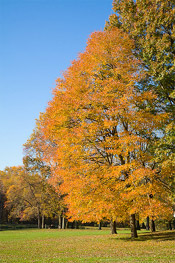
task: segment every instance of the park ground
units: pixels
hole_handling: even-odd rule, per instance
[[[92,262],[96,263],[101,262],[105,263],[112,262],[117,262],[124,263],[129,262],[140,263],[144,262],[169,263],[175,263],[175,230],[171,231],[156,232],[153,234],[144,230],[138,231],[139,235],[138,239],[134,240],[130,239],[130,233],[129,229],[120,229],[117,235],[110,235],[109,229],[101,229],[103,230],[91,229],[69,230],[48,229],[40,230],[35,229],[21,230],[14,230],[0,231],[0,263],[21,263],[25,262],[30,263],[35,262],[46,263],[69,262],[67,263],[86,262]]]

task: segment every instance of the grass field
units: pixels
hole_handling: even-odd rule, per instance
[[[47,262],[51,263],[64,262],[92,262],[96,263],[101,262],[105,263],[108,262],[140,262],[138,263],[147,262],[166,263],[171,262],[175,263],[175,231],[156,232],[155,234],[143,231],[139,231],[139,238],[136,240],[130,240],[130,230],[119,230],[117,235],[110,235],[109,229],[101,230],[101,231],[92,229],[78,230],[60,230],[54,229],[38,230],[31,229],[27,230],[0,231],[0,262],[2,263],[9,262],[7,263],[40,262],[44,263]]]

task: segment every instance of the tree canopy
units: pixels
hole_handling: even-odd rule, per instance
[[[57,164],[54,179],[63,178],[62,188],[65,193],[69,209],[69,216],[74,219],[80,219],[84,221],[101,220],[105,218],[113,221],[117,217],[122,219],[131,214],[138,213],[143,217],[150,215],[155,218],[163,212],[167,215],[171,213],[171,209],[169,197],[164,187],[157,178],[157,172],[154,168],[153,157],[150,150],[152,142],[156,139],[155,131],[160,128],[166,117],[166,113],[153,110],[158,96],[151,90],[140,90],[139,82],[146,74],[139,59],[133,55],[135,45],[128,35],[116,28],[103,32],[96,32],[92,34],[88,41],[86,49],[72,64],[64,74],[64,78],[57,80],[57,86],[54,91],[54,98],[49,104],[41,122],[41,127],[46,139],[53,143],[57,149],[52,158]],[[155,197],[150,199],[150,195]]]

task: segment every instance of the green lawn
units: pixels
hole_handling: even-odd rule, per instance
[[[55,229],[39,230],[28,230],[0,231],[0,263],[9,262],[14,262],[18,263],[27,262],[40,262],[44,263],[47,262],[51,263],[60,262],[92,262],[96,263],[101,262],[105,263],[110,262],[159,262],[166,263],[171,262],[175,262],[175,231],[156,232],[155,234],[143,231],[139,231],[139,238],[136,240],[130,240],[130,230],[119,230],[117,235],[110,235],[109,229],[100,231],[91,229],[81,230],[59,230]]]

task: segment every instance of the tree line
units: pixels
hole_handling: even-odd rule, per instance
[[[115,14],[110,16],[104,31],[92,33],[88,40],[86,48],[63,74],[62,78],[57,79],[57,84],[53,92],[53,98],[48,104],[46,111],[40,114],[34,131],[25,145],[24,167],[13,168],[13,174],[18,170],[18,180],[14,179],[14,186],[8,186],[8,176],[5,184],[7,197],[7,205],[11,205],[20,212],[22,217],[34,210],[43,215],[63,213],[69,221],[96,222],[109,221],[114,229],[117,222],[130,220],[131,232],[131,237],[137,237],[136,222],[138,218],[142,221],[149,216],[154,231],[154,220],[161,218],[169,221],[173,219],[175,180],[175,141],[174,112],[175,94],[174,90],[175,82],[175,41],[174,14],[175,10],[174,1],[167,1],[139,0],[135,1],[113,0],[113,7]],[[22,191],[22,197],[20,207],[15,207],[19,192]],[[18,188],[18,184],[23,185],[24,189]],[[42,195],[37,189],[44,189]],[[29,205],[23,209],[23,202]],[[40,183],[33,188],[35,181]],[[3,174],[8,175],[7,170]]]

